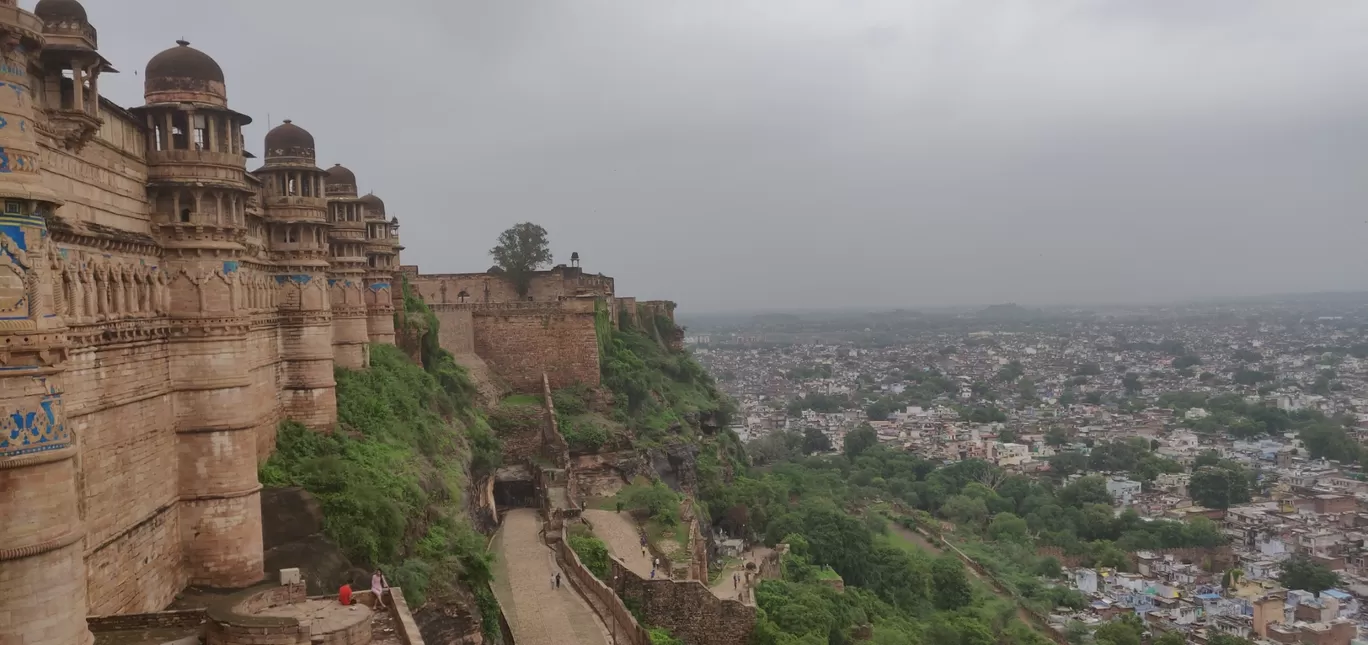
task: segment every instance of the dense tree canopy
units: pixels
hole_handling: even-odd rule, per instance
[[[489,251],[497,266],[513,282],[519,295],[526,296],[530,287],[532,275],[538,269],[551,264],[553,257],[550,251],[546,230],[541,226],[528,222],[515,225],[501,233],[495,246]]]
[[[1283,561],[1278,579],[1280,584],[1289,589],[1306,591],[1317,594],[1324,590],[1338,586],[1340,582],[1339,575],[1324,565],[1303,554],[1296,554]]]

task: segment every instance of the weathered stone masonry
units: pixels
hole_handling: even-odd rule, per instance
[[[85,616],[160,611],[186,584],[241,588],[263,577],[259,465],[274,449],[277,424],[287,417],[322,431],[336,424],[334,368],[364,369],[371,343],[394,343],[395,273],[407,276],[442,319],[441,343],[477,376],[492,372],[525,392],[541,392],[544,372],[551,388],[599,383],[595,304],[604,301],[614,321],[621,306],[609,276],[584,274],[577,261],[538,274],[522,299],[498,273],[424,275],[399,263],[398,221],[375,194],[360,195],[355,174],[343,166],[318,167],[313,136],[289,120],[266,134],[261,166],[251,171],[242,129],[252,118],[230,109],[224,72],[213,59],[182,41],[150,59],[143,75],[145,104],[127,109],[99,96],[100,78],[116,70],[99,54],[96,30],[78,0],[39,0],[31,13],[13,0],[0,0],[0,519],[0,641],[89,645]]]
[[[263,578],[258,466],[273,450],[277,423],[287,416],[319,430],[336,423],[333,365],[364,368],[368,342],[394,342],[390,282],[399,249],[396,218],[385,219],[383,203],[373,196],[356,198],[355,176],[339,166],[328,172],[316,167],[312,135],[288,122],[266,134],[264,166],[250,173],[241,128],[252,119],[229,108],[224,73],[210,57],[181,42],[150,60],[144,73],[145,105],[126,110],[99,96],[99,78],[114,68],[98,54],[96,32],[76,0],[41,0],[30,14],[11,0],[0,0],[0,389],[0,586],[0,641],[89,644],[84,616],[161,610],[187,584],[240,588]]]

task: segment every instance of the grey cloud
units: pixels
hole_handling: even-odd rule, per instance
[[[1368,264],[1360,249],[1368,231],[1368,39],[1368,3],[1265,0],[819,1],[692,0],[688,2],[593,0],[526,2],[177,0],[87,1],[105,54],[125,72],[101,86],[123,105],[140,101],[142,65],[180,36],[214,56],[227,72],[231,105],[257,118],[247,137],[257,149],[268,122],[290,117],[318,138],[321,164],[344,162],[402,218],[407,261],[432,271],[481,271],[496,233],[519,220],[547,226],[558,258],[579,250],[587,268],[615,275],[622,294],[676,299],[689,311],[824,306],[906,306],[1014,301],[1029,303],[1147,300],[1364,287]]]

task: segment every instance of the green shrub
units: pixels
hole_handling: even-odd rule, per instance
[[[609,554],[605,543],[599,538],[586,535],[571,535],[568,540],[571,547],[588,570],[601,580],[607,580],[609,575]]]
[[[668,630],[663,628],[650,628],[649,633],[650,641],[651,645],[684,645],[684,641],[674,638]]]
[[[590,391],[588,387],[581,384],[554,391],[552,395],[553,404],[557,412],[569,416],[573,416],[583,414],[589,411],[589,403]]]
[[[591,452],[596,451],[611,440],[611,436],[607,429],[589,419],[576,419],[558,415],[558,427],[572,450]]]
[[[662,482],[657,481],[652,483],[639,482],[621,489],[616,497],[627,509],[645,511],[648,516],[666,525],[673,525],[679,523],[679,508],[682,498]]]

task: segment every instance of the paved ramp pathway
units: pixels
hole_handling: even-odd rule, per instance
[[[539,534],[541,523],[534,509],[515,509],[508,512],[493,544],[496,558],[493,589],[508,621],[515,640],[520,645],[608,645],[610,638],[590,608],[563,576],[561,589],[556,590],[551,588],[551,577],[559,568],[550,549],[543,543]]]
[[[593,527],[593,534],[605,542],[610,553],[625,562],[629,569],[643,578],[649,578],[652,567],[652,556],[642,554],[639,529],[629,514],[605,510],[586,509],[583,514]],[[668,571],[659,571],[657,576],[668,576]]]

